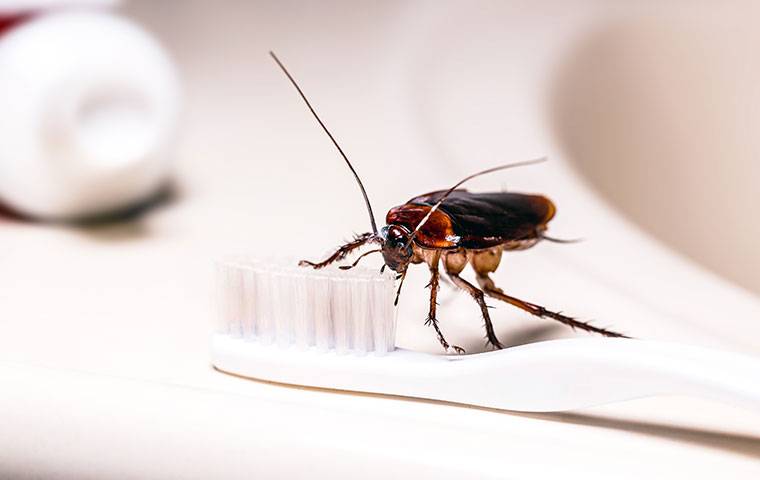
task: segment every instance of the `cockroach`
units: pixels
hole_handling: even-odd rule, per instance
[[[458,353],[464,353],[463,349],[448,342],[441,331],[436,314],[440,275],[439,268],[440,263],[452,283],[469,294],[478,305],[484,321],[487,341],[496,349],[504,348],[496,335],[485,300],[486,296],[505,302],[538,317],[555,320],[570,327],[611,337],[630,338],[625,335],[589,324],[544,307],[509,295],[495,285],[490,276],[499,266],[503,251],[522,250],[532,247],[542,240],[563,243],[570,242],[545,235],[548,224],[557,211],[554,203],[545,196],[508,192],[473,193],[458,187],[476,177],[501,170],[534,164],[546,159],[538,159],[501,165],[469,175],[450,188],[417,196],[389,211],[386,216],[387,225],[378,230],[369,199],[361,179],[338,143],[322,121],[297,83],[274,53],[270,52],[271,56],[298,92],[316,120],[330,139],[354,176],[362,193],[369,216],[372,232],[361,234],[339,248],[325,260],[317,262],[302,260],[298,265],[319,269],[343,259],[365,245],[375,244],[380,247],[361,254],[352,264],[339,267],[345,269],[355,267],[361,259],[372,253],[381,253],[384,260],[383,270],[386,266],[398,274],[399,286],[396,297],[396,304],[409,265],[426,263],[431,275],[429,285],[430,290],[429,309],[426,324],[433,328],[442,347],[447,351],[451,348]],[[474,271],[480,289],[460,276],[468,263]]]

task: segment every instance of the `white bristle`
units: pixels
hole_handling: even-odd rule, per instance
[[[393,350],[395,340],[394,275],[391,271],[381,274],[376,270],[357,267],[346,271],[333,267],[316,270],[306,267],[299,267],[295,261],[269,262],[241,259],[219,262],[217,269],[217,280],[220,323],[218,329],[219,333],[267,344],[275,344],[281,347],[315,348],[322,351],[333,350],[339,353],[365,354],[371,352],[379,355]]]

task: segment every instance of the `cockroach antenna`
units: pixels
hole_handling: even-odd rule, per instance
[[[406,244],[406,248],[408,248],[421,228],[429,219],[432,215],[440,206],[450,194],[463,184],[468,181],[479,176],[498,171],[513,168],[541,163],[547,160],[546,156],[540,158],[501,165],[477,172],[468,176],[461,180],[445,192],[441,197],[420,221],[411,234]]]
[[[269,54],[288,78],[308,107],[314,117],[335,146],[353,174],[358,184],[366,204],[370,219],[373,234],[377,236],[378,232],[374,216],[369,199],[364,186],[356,171],[348,159],[346,155],[338,143],[320,118],[303,92],[295,80],[283,64],[273,52],[269,50]]]

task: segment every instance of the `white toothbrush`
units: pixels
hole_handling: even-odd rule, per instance
[[[629,339],[585,338],[548,341],[479,354],[448,356],[420,353],[394,348],[395,314],[392,304],[394,277],[363,269],[350,270],[326,269],[317,271],[288,264],[234,261],[219,264],[220,326],[212,341],[212,364],[221,371],[261,380],[346,391],[366,392],[454,402],[492,408],[530,412],[564,411],[628,399],[667,394],[699,396],[760,410],[760,359],[745,355],[671,343]]]

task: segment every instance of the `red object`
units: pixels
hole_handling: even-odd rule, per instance
[[[0,16],[0,35],[4,34],[7,31],[19,23],[26,19],[28,15],[24,15],[6,16]]]
[[[0,16],[0,37],[8,31],[26,19],[29,15],[17,15],[13,16]],[[0,221],[7,220],[17,220],[23,218],[0,202]]]

